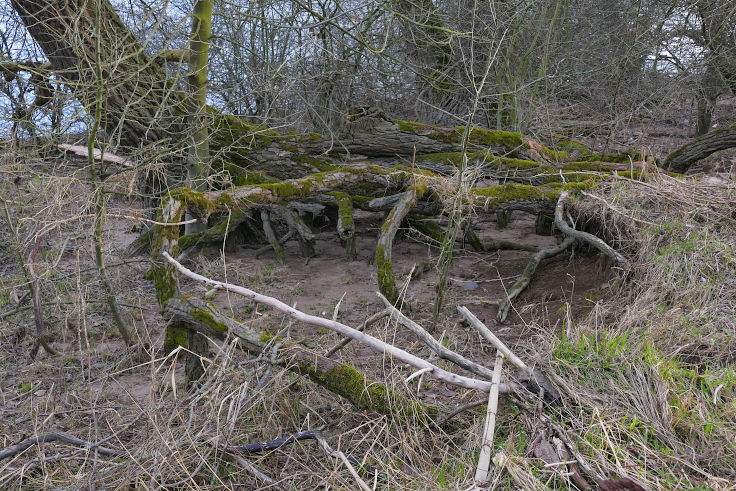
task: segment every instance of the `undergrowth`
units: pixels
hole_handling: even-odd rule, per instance
[[[559,337],[548,336],[549,366],[564,394],[564,407],[558,416],[579,434],[580,450],[603,473],[630,476],[657,489],[728,489],[736,480],[736,200],[736,188],[732,182],[713,184],[695,179],[679,179],[655,173],[644,181],[616,180],[596,190],[597,199],[581,199],[575,205],[579,220],[603,224],[603,234],[616,240],[618,246],[633,258],[631,271],[617,282],[614,293],[598,302],[585,319],[574,321],[570,315]]]

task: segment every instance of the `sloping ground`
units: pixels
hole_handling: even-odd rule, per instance
[[[631,476],[657,489],[730,489],[736,479],[736,282],[736,188],[734,182],[711,178],[681,180],[655,174],[644,182],[613,182],[596,192],[607,201],[584,199],[576,207],[581,215],[602,222],[609,237],[617,237],[619,245],[634,258],[633,269],[626,279],[620,277],[611,296],[600,300],[585,319],[567,321],[562,337],[546,336],[546,364],[554,374],[566,400],[558,415],[568,429],[579,435],[580,450],[599,471]]]
[[[66,245],[58,268],[44,280],[48,318],[62,354],[27,365],[24,356],[31,344],[18,331],[32,322],[28,309],[2,320],[2,448],[35,434],[61,430],[121,451],[112,459],[58,444],[33,447],[0,463],[0,487],[26,488],[96,486],[150,488],[357,488],[357,481],[340,458],[327,458],[315,442],[302,442],[264,455],[231,457],[223,452],[223,446],[271,439],[303,429],[323,428],[330,445],[356,459],[359,478],[379,489],[459,489],[471,484],[483,423],[482,412],[465,412],[445,422],[414,413],[382,415],[358,410],[332,394],[269,363],[268,356],[250,360],[230,341],[213,350],[201,389],[186,394],[181,366],[172,362],[182,351],[158,359],[155,348],[161,345],[162,326],[151,283],[140,280],[149,260],[113,268],[119,299],[148,347],[133,358],[126,353],[101,306],[101,292],[92,266],[84,218],[70,225],[68,207],[84,211],[87,191],[69,169],[53,168],[67,179],[22,179],[19,188],[9,180],[2,185],[16,194],[12,203],[37,212],[38,225],[59,227],[45,244],[44,266],[53,265],[58,251]],[[736,279],[736,188],[732,182],[675,178],[649,172],[641,181],[617,178],[580,194],[570,210],[578,228],[589,227],[632,258],[633,270],[611,279],[607,265],[579,250],[571,262],[561,258],[543,263],[529,289],[515,304],[520,314],[510,326],[491,326],[495,308],[486,301],[497,299],[505,282],[495,280],[518,274],[530,253],[512,251],[458,257],[440,339],[449,346],[490,367],[494,351],[455,321],[454,302],[469,305],[524,359],[543,368],[562,392],[561,404],[540,411],[554,421],[588,466],[587,482],[625,476],[656,489],[728,488],[735,478],[736,397],[734,346]],[[251,250],[195,258],[193,265],[199,272],[270,293],[313,314],[331,316],[342,291],[348,291],[337,317],[353,325],[374,312],[375,269],[361,262],[352,269],[332,233],[317,237],[319,256],[306,265],[289,254],[285,268],[269,254],[257,260]],[[494,485],[527,489],[572,486],[565,475],[551,473],[534,450],[556,437],[544,433],[543,416],[525,399],[503,398],[493,453],[503,452],[505,464],[494,476]],[[426,379],[404,382],[413,370],[366,352],[353,343],[340,354],[399,393],[418,394],[421,401],[440,404],[442,414],[479,396]],[[259,323],[320,353],[338,339],[331,334],[311,331],[278,315],[220,295],[214,301],[249,323]],[[410,316],[423,322],[430,318],[434,272],[409,283]],[[394,249],[397,277],[403,278],[420,256],[434,258],[431,246],[405,238]],[[529,219],[513,219],[508,230],[497,233],[486,216],[477,222],[484,239],[528,239],[533,224]],[[3,314],[15,308],[9,288],[26,288],[8,247],[3,252]],[[106,234],[109,265],[116,264],[122,239],[133,240],[126,221],[110,217]],[[356,216],[364,261],[381,221],[375,216]],[[383,339],[405,346],[414,341],[392,322],[369,328]],[[431,358],[425,347],[415,343],[410,349]],[[110,214],[129,214],[118,201]],[[553,239],[535,236],[538,246],[547,246]],[[200,295],[199,286],[183,283],[188,292]],[[369,474],[363,463],[381,470],[379,477]],[[4,243],[11,243],[8,231],[2,230]],[[66,244],[66,234],[79,234]]]

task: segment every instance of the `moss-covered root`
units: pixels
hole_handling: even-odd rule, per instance
[[[441,226],[433,219],[422,217],[417,214],[411,214],[407,219],[409,224],[412,228],[417,230],[426,237],[431,245],[437,246],[441,245],[445,233]]]
[[[464,244],[468,244],[475,251],[481,252],[485,250],[485,247],[478,236],[473,229],[472,222],[469,220],[465,228],[463,239]]]
[[[307,376],[314,382],[328,390],[345,398],[358,408],[385,414],[391,414],[410,419],[420,418],[425,419],[434,418],[438,412],[435,407],[411,399],[392,390],[385,384],[370,379],[350,364],[336,362],[328,358],[311,356],[305,360],[302,353],[305,349],[296,345],[291,345],[283,351],[292,354],[292,361],[296,358],[295,371]]]
[[[168,302],[178,294],[178,277],[175,273],[172,266],[160,256],[164,251],[175,257],[179,254],[179,225],[155,225],[153,229],[153,235],[151,251],[152,265],[147,274],[147,279],[153,280],[157,299],[160,306],[165,308]],[[180,221],[184,210],[184,203],[170,195],[163,199],[157,216],[159,223],[175,223]],[[180,346],[187,346],[187,334],[185,329],[181,329],[174,326],[167,326],[163,349],[167,353]]]
[[[161,253],[165,251],[174,257],[178,256],[179,225],[155,225],[153,235],[151,254],[153,264],[146,277],[153,280],[156,291],[156,298],[163,308],[169,300],[177,294],[178,290],[177,276],[173,273],[173,267],[163,260]],[[184,208],[183,202],[169,195],[163,199],[158,214],[158,222],[163,223],[176,223],[180,221]]]
[[[275,358],[278,364],[287,368],[296,373],[307,376],[314,382],[326,389],[343,397],[359,408],[384,414],[400,415],[408,419],[423,419],[434,418],[437,414],[436,407],[419,402],[395,392],[384,384],[370,379],[351,365],[338,362],[322,356],[316,355],[314,351],[295,343],[280,339],[282,345]],[[169,326],[177,329],[192,330],[204,335],[222,340],[229,332],[239,338],[243,347],[254,355],[260,355],[264,350],[269,349],[272,339],[270,335],[258,332],[219,311],[215,305],[192,296],[172,298],[167,305],[165,315],[169,322]]]
[[[274,251],[279,261],[283,263],[285,258],[283,250],[277,238],[273,229],[268,211],[266,209],[262,209],[260,214],[262,222],[263,230],[266,237]]]
[[[339,192],[335,192],[331,195],[336,198],[338,206],[337,227],[337,231],[340,238],[343,242],[346,249],[347,261],[353,261],[357,259],[355,228],[353,214],[353,204],[352,199],[347,193]]]
[[[303,257],[308,260],[316,255],[314,247],[315,243],[315,237],[311,229],[303,221],[299,214],[288,208],[281,208],[284,217],[289,227],[295,234],[298,240],[300,246],[300,250]]]
[[[377,243],[375,259],[379,291],[392,303],[396,303],[398,299],[398,291],[396,287],[396,282],[391,260],[392,246],[394,238],[402,221],[407,215],[420,197],[425,193],[426,186],[416,184],[409,187],[390,212],[383,225]]]

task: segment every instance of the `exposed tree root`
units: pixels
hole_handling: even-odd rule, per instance
[[[278,246],[281,251],[284,244],[285,244],[293,237],[294,233],[291,229],[285,235],[278,240]],[[262,255],[271,250],[275,250],[275,246],[273,245],[268,245],[263,247],[256,250],[254,254],[256,258],[260,257]]]
[[[122,455],[123,451],[108,448],[100,446],[66,433],[48,433],[28,438],[16,444],[0,450],[0,462],[21,452],[34,445],[51,442],[60,441],[72,445],[92,450],[104,456],[115,456]]]
[[[591,234],[576,230],[568,225],[564,217],[564,205],[569,196],[569,191],[564,191],[560,194],[555,211],[555,224],[559,230],[569,237],[573,237],[587,243],[601,251],[617,263],[620,267],[628,267],[628,261],[619,253],[607,244],[601,239]]]
[[[379,235],[375,253],[375,264],[377,269],[378,285],[381,292],[393,303],[397,302],[399,294],[397,290],[395,277],[391,260],[393,241],[401,223],[408,214],[417,201],[424,193],[425,187],[418,185],[414,185],[409,187],[405,193],[398,200],[384,222]]]
[[[334,193],[333,195],[337,201],[338,207],[337,223],[336,224],[338,235],[345,246],[347,259],[349,261],[354,261],[357,257],[356,245],[355,228],[353,213],[353,205],[352,200],[347,193]]]
[[[274,251],[278,260],[283,263],[285,258],[283,250],[278,239],[277,239],[271,224],[269,213],[266,209],[262,209],[260,214],[264,233],[267,239]],[[293,236],[293,231],[290,231],[292,234]]]
[[[547,258],[552,257],[562,252],[574,243],[576,239],[572,237],[567,237],[563,242],[552,248],[540,250],[531,257],[520,277],[508,291],[506,298],[499,301],[499,308],[496,321],[500,323],[505,322],[512,304],[511,302],[528,286],[535,271],[541,261]]]

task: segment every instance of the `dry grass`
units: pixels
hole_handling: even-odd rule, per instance
[[[483,421],[479,412],[466,412],[442,429],[431,423],[361,412],[311,383],[269,363],[266,358],[249,358],[230,341],[214,354],[199,390],[187,392],[178,352],[159,359],[153,350],[140,348],[135,357],[126,355],[103,310],[96,273],[84,248],[89,246],[88,192],[83,172],[34,163],[35,175],[22,166],[5,166],[2,185],[15,216],[33,217],[22,222],[20,244],[27,249],[36,231],[48,228],[44,267],[49,320],[67,354],[25,365],[17,332],[32,321],[27,309],[0,328],[0,371],[11,383],[0,386],[0,448],[32,435],[61,430],[123,451],[123,456],[110,458],[55,442],[35,447],[0,463],[0,488],[19,489],[59,488],[298,489],[357,489],[358,482],[341,459],[326,456],[315,441],[300,442],[263,455],[237,456],[222,451],[224,445],[268,440],[307,429],[322,428],[330,446],[382,471],[378,480],[357,465],[361,480],[380,489],[461,489],[471,483]],[[562,335],[541,319],[528,342],[541,364],[563,392],[563,405],[554,410],[558,424],[599,476],[630,476],[654,489],[727,489],[736,478],[736,345],[736,186],[704,180],[678,179],[654,173],[642,181],[618,180],[602,184],[572,205],[579,227],[586,222],[632,258],[635,269],[612,284],[608,297],[595,301],[585,316],[569,309]],[[538,461],[527,456],[539,427],[537,416],[518,402],[506,399],[499,411],[495,448],[507,456],[506,472],[495,474],[494,485],[511,489],[566,488],[570,483],[543,470]],[[111,269],[119,298],[129,308],[131,322],[146,346],[161,346],[161,331],[150,285],[140,283],[146,263]],[[7,310],[13,288],[22,295],[25,283],[9,248],[0,249],[3,270],[0,299]],[[401,370],[387,365],[381,375],[397,391],[406,391]],[[199,257],[198,269],[215,277],[222,273],[218,261]],[[66,236],[73,237],[66,245],[77,251],[54,263]],[[3,243],[13,243],[7,230],[0,229]],[[114,248],[108,250],[110,266],[118,261]],[[16,175],[24,177],[20,188],[11,183]]]
[[[727,488],[736,480],[736,283],[736,187],[733,182],[719,182],[712,179],[677,179],[656,173],[641,181],[616,181],[603,185],[593,193],[609,204],[603,207],[600,200],[587,198],[575,204],[580,219],[589,219],[605,227],[604,235],[617,238],[618,246],[634,258],[632,271],[614,285],[614,294],[596,304],[585,319],[568,318],[561,338],[548,338],[550,354],[548,365],[565,394],[565,406],[559,415],[578,436],[582,452],[602,471],[632,476],[656,489]]]

